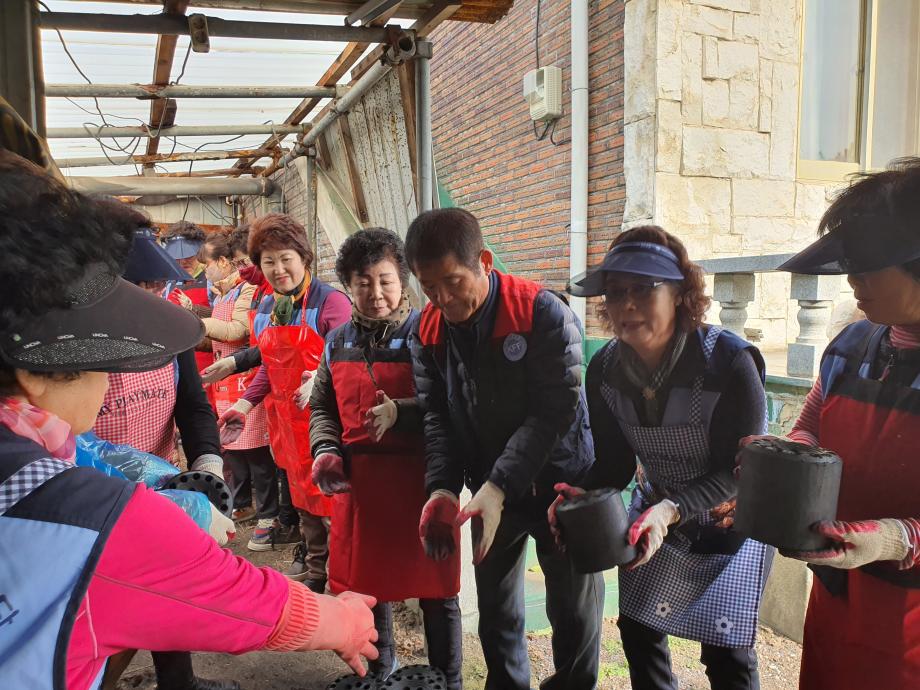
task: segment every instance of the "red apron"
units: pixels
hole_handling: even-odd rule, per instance
[[[240,399],[258,370],[256,368],[246,372],[231,375],[211,385],[212,394],[218,417]],[[268,428],[264,404],[256,405],[247,415],[245,426],[239,440],[223,447],[228,450],[246,450],[266,446],[269,442]],[[236,301],[240,295],[240,287],[236,287],[215,302],[212,318],[224,321],[231,320]],[[246,343],[245,339],[235,342],[223,342],[212,339],[214,353],[217,358],[227,357],[242,349]]]
[[[372,380],[365,361],[333,361],[330,366],[342,429],[342,443],[350,452],[350,493],[336,495],[330,533],[329,586],[333,594],[350,590],[372,595],[380,601],[399,601],[409,598],[448,598],[458,594],[460,573],[459,550],[447,561],[438,562],[426,557],[418,535],[419,520],[426,500],[424,443],[421,434],[404,435],[389,430],[380,443],[372,443],[364,429],[363,418],[366,411],[375,404],[376,389],[384,390],[391,399],[416,398],[410,362],[375,362],[371,365],[376,383]],[[454,537],[459,545],[458,529]]]
[[[903,586],[862,570],[845,571],[846,593],[834,597],[816,577],[806,617],[800,686],[804,690],[915,690],[920,687],[920,589]],[[920,517],[920,390],[841,373],[827,392],[820,420],[820,445],[836,452],[844,462],[838,509],[838,520]],[[883,563],[872,565],[888,577],[917,576],[913,571],[897,571],[895,564]]]
[[[264,329],[257,338],[263,366],[266,370],[271,388],[263,403],[266,411],[270,442],[276,464],[287,472],[293,506],[317,516],[330,516],[332,512],[332,499],[326,498],[311,480],[312,463],[309,438],[309,408],[300,410],[294,401],[294,396],[301,383],[302,371],[316,371],[324,346],[324,339],[307,325],[272,325]],[[305,314],[305,305],[301,317],[302,322]]]
[[[178,294],[181,293],[190,299],[193,304],[201,306],[210,306],[207,287],[197,287],[195,282],[188,282],[186,288],[180,288],[172,283],[168,285],[163,295],[167,300],[181,306]],[[196,350],[194,354],[197,368],[199,372],[216,362],[214,352],[201,351]],[[213,387],[202,383],[209,404],[216,409]]]

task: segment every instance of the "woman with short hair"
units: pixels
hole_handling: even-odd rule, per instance
[[[312,483],[309,432],[309,411],[306,407],[325,337],[332,329],[348,320],[352,306],[345,295],[312,275],[310,268],[314,260],[314,254],[302,225],[288,214],[271,213],[254,220],[250,226],[249,253],[252,260],[261,270],[275,292],[264,297],[255,310],[252,321],[251,342],[258,347],[262,365],[240,399],[222,414],[219,421],[222,443],[229,444],[237,440],[248,424],[247,416],[256,404],[263,403],[267,412],[270,442],[276,464],[285,472],[293,505],[299,510],[302,542],[295,548],[294,562],[287,572],[290,577],[303,581],[315,591],[323,592],[326,582],[326,561],[328,557],[328,526],[332,502]]]
[[[91,429],[108,386],[108,372],[133,372],[159,369],[200,340],[203,329],[195,316],[119,278],[136,226],[109,218],[98,204],[10,153],[0,153],[0,285],[15,285],[0,303],[0,554],[0,629],[0,675],[6,687],[81,690],[98,687],[108,658],[126,649],[187,650],[239,653],[255,650],[333,649],[358,673],[365,673],[359,655],[375,658],[372,598],[348,593],[336,598],[320,595],[268,568],[261,569],[221,548],[174,503],[145,487],[75,464],[75,435]],[[195,688],[228,687],[193,679]],[[34,271],[44,261],[54,266],[55,271]]]
[[[360,230],[343,242],[337,257],[336,272],[355,302],[350,321],[329,333],[311,397],[310,439],[313,452],[313,480],[327,494],[334,495],[329,558],[329,587],[332,592],[354,590],[373,595],[379,602],[374,610],[380,656],[370,667],[381,682],[398,666],[393,635],[391,602],[418,597],[423,612],[429,662],[446,673],[448,690],[461,688],[462,642],[461,618],[458,600],[460,564],[458,552],[425,554],[417,529],[426,503],[424,442],[421,411],[416,396],[408,340],[420,316],[407,299],[409,271],[401,238],[383,227]],[[458,543],[459,531],[446,535]]]
[[[620,615],[618,623],[634,689],[676,690],[667,641],[669,635],[702,642],[702,661],[714,690],[759,688],[754,642],[760,600],[766,576],[766,546],[740,537],[718,524],[724,516],[722,507],[735,496],[734,460],[740,439],[765,428],[764,362],[757,349],[731,332],[702,323],[708,304],[701,267],[690,261],[680,240],[656,226],[643,226],[618,234],[600,266],[572,287],[578,296],[605,296],[598,315],[616,336],[591,359],[585,380],[596,459],[583,488],[613,487],[622,490],[636,478],[630,509],[629,542],[639,547],[637,559],[619,570]],[[555,508],[562,498],[582,491],[560,483],[560,496],[550,509],[550,522],[555,526]]]

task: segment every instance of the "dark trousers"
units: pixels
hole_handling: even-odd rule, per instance
[[[329,533],[331,522],[329,517],[316,516],[306,511],[299,510],[300,531],[306,545],[305,566],[308,573],[308,580],[315,582],[325,582],[327,578],[327,572],[329,552]]]
[[[460,690],[462,686],[462,634],[461,615],[458,597],[443,599],[421,599],[419,603],[422,610],[429,665],[442,670],[445,674],[447,681],[447,690]],[[392,622],[392,605],[388,603],[379,603],[373,609],[375,627],[378,633],[377,649],[380,653],[379,659],[372,663],[371,670],[387,670],[391,668],[396,653]]]
[[[668,636],[624,615],[620,615],[618,622],[622,642],[629,667],[632,689],[637,690],[678,690],[678,682],[672,671]],[[729,648],[702,644],[700,660],[705,666],[712,690],[758,690],[760,686],[756,653],[753,647]]]
[[[545,517],[530,517],[506,508],[487,558],[475,569],[478,596],[479,632],[488,672],[485,690],[530,690],[530,670],[527,643],[525,637],[524,575],[526,548],[528,535],[535,539],[539,563],[545,576],[546,610],[553,631],[552,644],[555,673],[540,683],[541,690],[591,690],[597,683],[604,593],[603,577],[599,574],[589,575],[576,573],[567,555],[556,547]]]
[[[268,446],[244,450],[224,450],[225,466],[229,468],[231,486],[234,491],[234,509],[246,508],[251,504],[255,493],[256,515],[257,519],[272,519],[278,516],[279,508],[279,486],[276,475],[277,469]]]
[[[300,523],[300,518],[297,510],[293,505],[286,471],[278,467],[277,471],[278,481],[280,486],[278,519],[281,524],[288,527],[295,526]]]

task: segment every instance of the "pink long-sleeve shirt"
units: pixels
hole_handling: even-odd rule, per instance
[[[68,690],[86,690],[97,677],[108,657],[129,648],[172,652],[180,650],[242,653],[262,648],[282,650],[298,648],[311,638],[319,623],[319,611],[315,596],[303,586],[292,582],[273,569],[257,567],[217,545],[215,541],[173,503],[139,484],[110,534],[76,617],[68,649],[66,672]]]

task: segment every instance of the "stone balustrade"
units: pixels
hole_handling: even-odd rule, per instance
[[[826,333],[831,317],[834,302],[841,290],[842,276],[819,276],[792,274],[790,297],[799,303],[798,317],[799,333],[794,342],[788,344],[787,357],[787,374],[791,377],[814,379],[817,375],[821,356],[828,342]],[[755,274],[774,271],[793,254],[773,254],[759,256],[723,258],[698,261],[706,272],[714,277],[713,299],[720,304],[720,319],[724,327],[746,338],[744,327],[748,317],[746,306],[755,299]]]

